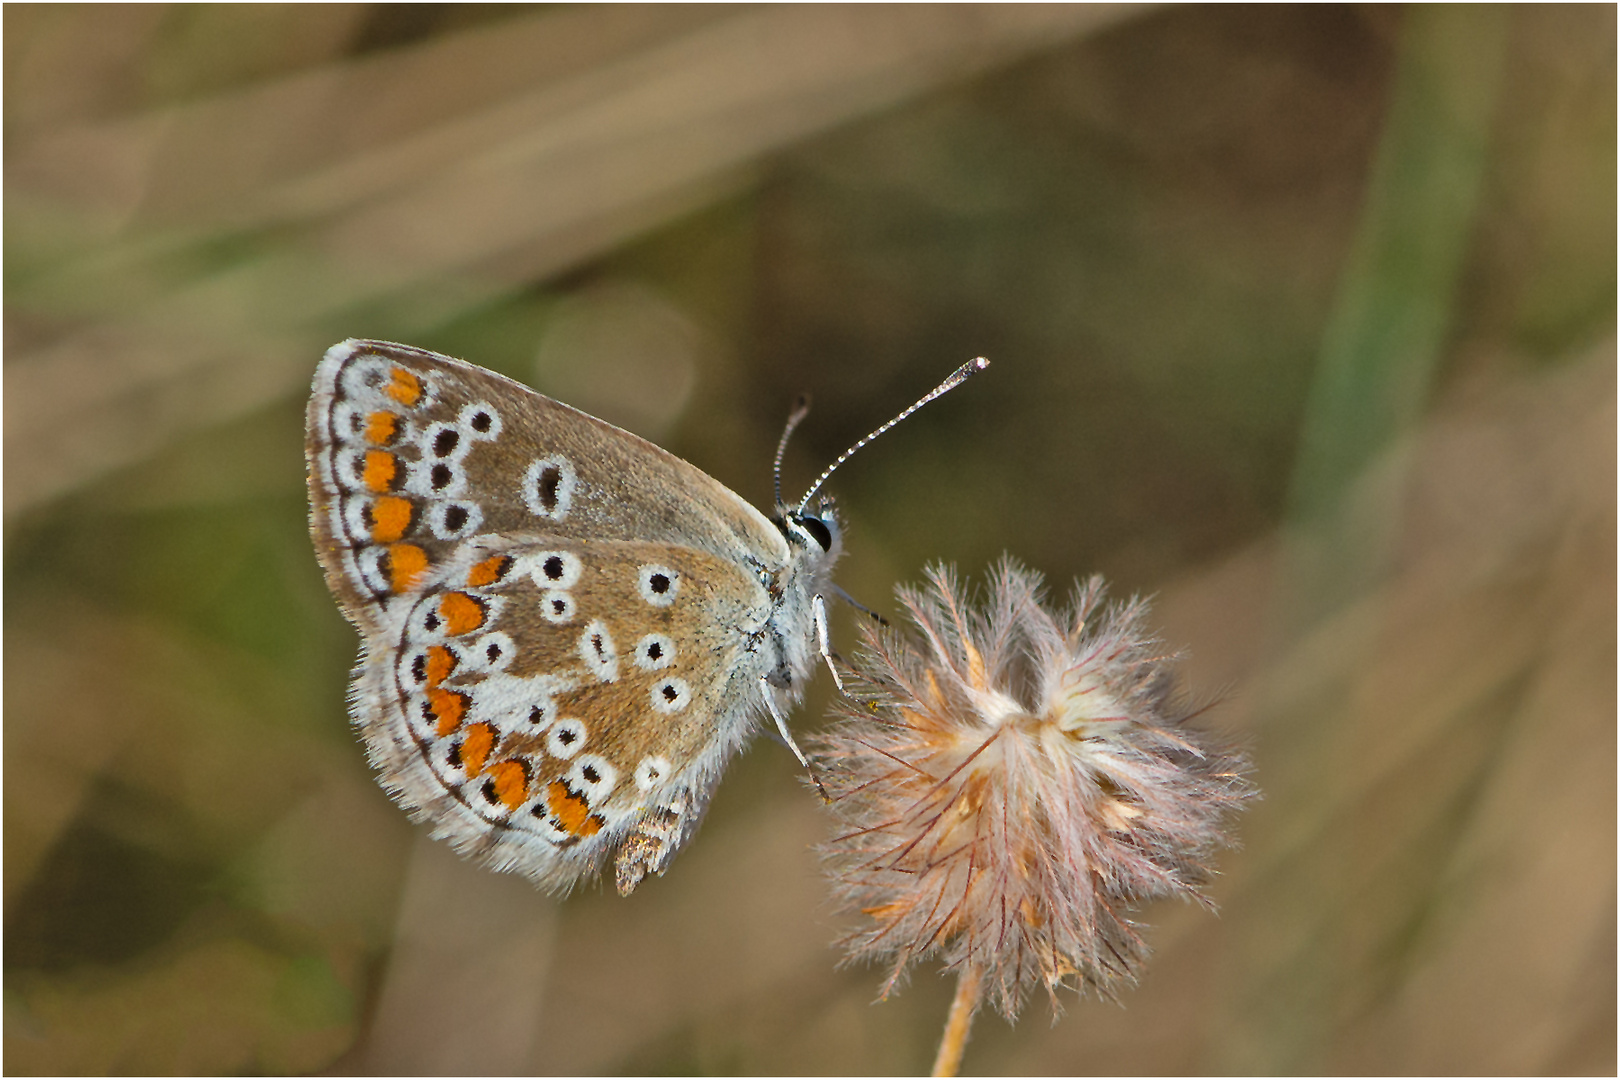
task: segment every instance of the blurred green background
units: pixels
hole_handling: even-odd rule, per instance
[[[952,986],[925,965],[896,999],[872,1005],[880,972],[836,967],[838,931],[811,848],[831,827],[787,752],[763,741],[734,765],[702,833],[669,872],[626,901],[594,884],[559,902],[429,844],[373,782],[344,711],[355,637],[324,588],[306,532],[301,410],[323,349],[350,335],[397,339],[472,359],[654,439],[763,505],[775,436],[799,391],[816,402],[787,459],[790,489],[972,355],[994,366],[853,461],[832,486],[851,526],[840,581],[859,599],[892,612],[891,589],[941,559],[976,577],[1004,550],[1043,572],[1060,596],[1077,574],[1106,573],[1116,594],[1155,594],[1155,619],[1213,724],[1250,745],[1265,798],[1244,816],[1213,890],[1221,916],[1174,904],[1142,912],[1156,956],[1123,1004],[1033,1001],[1015,1027],[981,1016],[963,1068],[980,1073],[1614,1073],[1616,1069],[1616,16],[1614,7],[5,6],[5,1058],[7,1072],[908,1073],[928,1067]],[[826,714],[824,677],[794,722],[807,732]]]

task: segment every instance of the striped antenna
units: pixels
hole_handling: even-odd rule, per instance
[[[779,441],[773,464],[774,506],[779,508],[783,506],[781,495],[781,467],[789,440],[794,431],[807,414],[810,407],[810,399],[808,394],[802,394],[798,400],[789,418]]]
[[[809,502],[829,478],[841,465],[858,451],[928,403],[946,393],[989,366],[989,361],[982,356],[964,364],[937,387],[899,414],[857,442],[837,458],[816,480],[797,505],[794,513],[802,515]]]

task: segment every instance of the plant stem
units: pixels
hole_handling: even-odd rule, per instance
[[[931,1075],[935,1077],[955,1077],[958,1073],[972,1021],[980,1000],[981,974],[977,966],[968,963],[960,971],[956,990]]]

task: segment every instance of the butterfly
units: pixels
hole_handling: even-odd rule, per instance
[[[425,350],[381,341],[348,340],[331,348],[317,367],[307,413],[306,440],[311,532],[329,587],[363,640],[351,690],[351,713],[382,784],[407,811],[463,854],[561,892],[612,863],[617,890],[628,896],[649,874],[661,874],[698,829],[727,762],[768,716],[807,769],[784,721],[820,659],[839,677],[828,640],[825,596],[842,595],[829,576],[841,550],[841,523],[820,485],[856,449],[987,363],[979,359],[838,459],[795,506],[778,501],[770,518],[697,468],[640,438],[484,368]],[[779,463],[800,406],[777,448]]]

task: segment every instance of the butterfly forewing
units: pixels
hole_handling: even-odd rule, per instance
[[[482,535],[544,534],[579,539],[666,541],[738,560],[765,552],[765,570],[778,569],[789,556],[782,536],[759,511],[698,469],[644,440],[485,369],[444,356],[389,343],[360,341],[333,348],[319,368],[309,412],[307,449],[316,541],[334,589],[353,611],[363,601],[406,593],[463,540]],[[692,505],[724,508],[725,513],[692,513]]]

